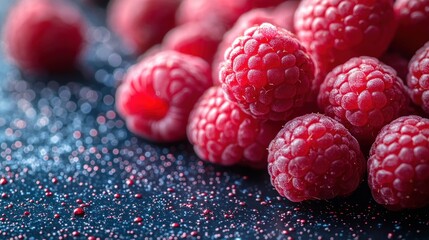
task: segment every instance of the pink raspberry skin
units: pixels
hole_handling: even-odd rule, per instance
[[[141,54],[154,45],[161,42],[164,36],[169,30],[175,26],[175,19],[174,17],[181,0],[113,0],[108,7],[107,17],[108,24],[119,36],[125,45],[136,54]]]
[[[331,199],[338,196],[345,196],[349,195],[359,186],[363,179],[366,169],[366,163],[357,141],[343,125],[331,118],[321,114],[312,113],[295,118],[286,123],[269,145],[268,166],[268,171],[271,177],[271,182],[280,195],[285,197],[294,202],[299,202],[307,200],[318,200]]]
[[[258,169],[267,167],[267,148],[270,142],[275,136],[281,128],[281,124],[258,120],[246,114],[235,104],[227,100],[222,90],[219,86],[214,86],[206,91],[195,106],[191,114],[187,128],[187,135],[189,140],[192,144],[197,155],[202,159],[216,164],[228,166],[236,164]]]
[[[72,6],[63,1],[47,0],[32,1],[30,0],[22,0],[15,5],[9,13],[4,26],[4,39],[8,56],[12,59],[17,66],[23,70],[34,72],[47,72],[51,73],[66,72],[74,69],[80,54],[85,44],[84,34],[85,24],[80,12]]]
[[[210,64],[212,63],[215,54],[218,46],[222,39],[224,32],[224,28],[215,25],[210,23],[202,23],[193,22],[181,25],[174,28],[167,33],[163,40],[163,49],[170,50],[174,50],[182,53],[191,55],[199,57],[205,60]]]
[[[423,207],[429,204],[429,119],[414,115],[398,118],[387,125],[381,130],[372,146],[368,163],[368,183],[375,201],[389,209],[393,210],[397,210]]]
[[[311,83],[314,79],[314,64],[311,58],[292,33],[282,28],[280,28],[268,23],[263,23],[261,25],[249,28],[243,35],[236,38],[231,47],[226,50],[223,64],[221,63],[219,78],[223,88],[230,100],[237,103],[243,111],[259,119],[267,119],[275,121],[283,121],[289,119],[293,112],[303,106],[306,95],[310,93]]]
[[[139,63],[130,68],[126,75],[124,80],[117,90],[116,95],[116,107],[121,116],[125,119],[128,129],[132,132],[148,140],[156,142],[171,142],[186,139],[186,127],[189,115],[194,105],[198,99],[212,84],[209,65],[202,59],[173,51],[162,51],[144,59]]]
[[[409,73],[407,77],[407,84],[410,90],[409,92],[412,100],[416,104],[422,108],[426,113],[429,113],[429,42],[416,52],[409,64]]]
[[[286,29],[293,33],[295,32],[294,25],[294,17],[296,10],[300,4],[300,0],[288,0],[278,5],[273,9],[272,13],[275,20],[274,22],[278,24],[277,25]]]
[[[181,25],[187,23],[193,22],[215,24],[219,27],[223,27],[225,31],[232,26],[232,25],[240,15],[242,13],[236,13],[222,5],[220,1],[204,0],[182,0],[175,17],[177,25]]]
[[[231,28],[224,34],[222,40],[219,44],[216,52],[212,67],[213,69],[212,74],[215,84],[220,84],[219,77],[220,63],[224,60],[224,56],[226,51],[232,44],[236,38],[244,34],[247,29],[251,27],[257,26],[265,22],[281,27],[286,27],[287,23],[285,19],[280,17],[281,15],[280,10],[274,15],[274,9],[263,8],[256,8],[258,9],[253,9],[241,15]]]
[[[413,56],[417,50],[423,46],[429,39],[429,0],[396,0],[394,6],[395,13],[398,19],[398,28],[395,35],[392,45],[393,48],[399,51],[406,56],[409,57]]]
[[[385,125],[398,117],[407,110],[409,102],[409,98],[402,80],[397,77],[395,70],[372,57],[363,56],[361,57],[353,58],[345,63],[334,68],[326,77],[321,87],[318,97],[318,104],[321,110],[327,115],[342,123],[359,141],[364,146],[372,144],[379,130]]]
[[[345,0],[341,1],[335,0],[303,0],[295,13],[295,29],[298,37],[314,58],[317,66],[321,72],[327,73],[336,66],[345,62],[351,58],[365,55],[366,56],[380,57],[388,47],[395,33],[397,22],[394,12],[392,0]]]

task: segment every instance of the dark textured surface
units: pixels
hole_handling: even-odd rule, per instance
[[[241,169],[220,168],[203,162],[195,156],[190,145],[186,142],[167,145],[157,145],[138,138],[127,131],[114,109],[114,87],[126,68],[135,60],[131,57],[125,56],[108,30],[102,26],[104,13],[102,9],[85,5],[84,10],[89,13],[92,26],[87,33],[92,44],[85,53],[80,72],[66,76],[24,76],[2,58],[0,62],[0,159],[0,238],[50,238],[55,239],[73,237],[85,239],[90,237],[109,238],[189,238],[302,239],[334,238],[385,239],[390,238],[429,239],[429,208],[404,212],[390,212],[374,203],[365,184],[354,194],[348,198],[331,201],[292,203],[279,196],[270,184],[267,173]],[[74,216],[73,211],[80,205],[86,213],[81,216]],[[13,1],[2,1],[2,6]]]

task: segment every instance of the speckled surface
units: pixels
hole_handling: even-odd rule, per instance
[[[85,53],[79,72],[65,76],[30,76],[21,74],[1,56],[0,61],[0,192],[0,238],[52,239],[71,238],[91,239],[100,238],[170,238],[305,239],[429,239],[429,209],[401,212],[390,212],[374,203],[365,184],[349,198],[318,202],[292,203],[278,196],[270,184],[267,173],[238,168],[224,168],[205,163],[196,157],[189,143],[183,142],[167,145],[157,145],[136,137],[125,128],[123,120],[114,112],[114,94],[117,81],[135,59],[126,55],[116,43],[115,39],[103,25],[104,10],[93,6],[84,5],[83,11],[91,14],[88,36],[92,43]],[[2,1],[1,15],[5,13],[6,5],[14,1]],[[73,213],[79,206],[85,211],[81,216]]]

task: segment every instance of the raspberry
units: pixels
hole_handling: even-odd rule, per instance
[[[351,58],[365,55],[367,56],[380,57],[389,45],[395,33],[397,23],[395,17],[392,0],[345,0],[341,1],[335,0],[303,0],[295,13],[295,28],[297,36],[313,57],[317,67],[323,73],[327,73],[336,66],[345,62]]]
[[[83,35],[84,23],[79,11],[64,1],[46,0],[33,1],[31,0],[23,0],[16,4],[10,12],[4,27],[4,39],[6,46],[7,53],[20,69],[31,71],[40,72],[65,72],[74,69],[74,68],[84,44],[84,37]]]
[[[205,0],[183,0],[179,7],[176,13],[176,23],[179,25],[192,22],[206,23],[211,24],[216,24],[220,27],[227,29],[234,23],[239,16],[223,6],[219,1]]]
[[[268,23],[263,23],[262,25],[249,28],[243,35],[236,38],[232,45],[225,53],[225,60],[221,65],[219,74],[222,87],[225,91],[229,99],[236,103],[247,113],[257,118],[275,120],[273,121],[287,120],[295,110],[303,106],[304,99],[310,90],[310,85],[314,78],[314,65],[312,60],[306,51],[292,33],[282,28],[276,27]]]
[[[429,0],[396,0],[394,7],[395,13],[398,19],[398,27],[393,41],[392,46],[399,51],[409,57],[413,56],[417,50],[423,46],[429,39]]]
[[[161,42],[164,36],[169,30],[175,26],[175,21],[174,17],[181,0],[124,0],[115,0],[110,3],[108,9],[108,22],[112,29],[116,32],[126,45],[129,48],[135,53],[140,54],[155,44]]]
[[[429,119],[413,115],[401,117],[393,121],[382,129],[378,135],[370,151],[370,157],[368,161],[368,183],[375,201],[389,209],[396,210],[412,208],[417,208],[429,205]]]
[[[195,103],[205,90],[212,85],[209,66],[205,61],[199,58],[172,51],[162,51],[144,59],[139,63],[131,68],[127,73],[124,81],[119,87],[116,94],[116,108],[126,121],[128,129],[132,132],[149,140],[159,142],[169,142],[186,139],[186,126],[188,121],[188,117]]]
[[[274,9],[273,8],[272,15],[275,20],[274,22],[279,26],[284,28],[294,33],[294,14],[300,3],[300,0],[289,0],[277,5]]]
[[[202,58],[211,64],[212,61],[217,49],[218,45],[222,39],[224,29],[213,24],[192,22],[186,24],[180,25],[174,28],[168,32],[164,38],[163,43],[163,48],[169,50],[174,50],[183,53],[195,56]]]
[[[212,75],[215,83],[219,83],[219,64],[223,61],[224,55],[226,51],[232,44],[236,38],[244,34],[244,33],[248,28],[256,26],[266,22],[282,27],[282,23],[287,23],[280,21],[285,19],[280,17],[280,12],[278,15],[273,15],[273,11],[269,9],[253,9],[241,15],[239,19],[235,23],[224,35],[222,40],[219,44],[213,63],[213,70]],[[273,18],[275,16],[278,18]]]
[[[409,100],[403,82],[397,76],[395,70],[372,57],[363,56],[361,57],[353,58],[343,64],[336,67],[327,75],[321,86],[318,98],[318,103],[320,108],[327,115],[342,123],[359,141],[364,146],[372,143],[380,129],[385,125],[405,112],[409,104]]]
[[[410,89],[411,98],[415,104],[419,105],[426,113],[429,113],[429,42],[416,52],[409,64],[409,73],[407,79],[407,84]]]
[[[362,181],[366,168],[366,163],[357,141],[343,125],[331,118],[320,114],[312,113],[295,118],[286,123],[269,145],[268,152],[268,170],[271,177],[271,182],[280,195],[285,197],[294,202],[298,202],[306,200],[314,200],[331,199],[338,196],[346,196],[352,193],[359,185]]]
[[[193,145],[195,152],[200,158],[213,163],[227,166],[238,164],[255,168],[264,168],[267,164],[267,148],[270,142],[281,128],[281,124],[262,121],[254,118],[246,114],[235,104],[227,100],[222,90],[219,86],[214,86],[206,91],[195,106],[190,116],[187,131],[187,135],[189,140]]]

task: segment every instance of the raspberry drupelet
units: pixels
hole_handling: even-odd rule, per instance
[[[295,32],[302,43],[313,57],[317,68],[322,74],[326,74],[336,66],[345,62],[351,58],[365,55],[367,56],[380,57],[388,47],[395,33],[397,22],[394,12],[392,0],[344,0],[340,1],[336,0],[303,0],[295,13]]]
[[[280,195],[285,197],[294,202],[299,202],[307,200],[323,200],[330,199],[340,196],[345,196],[349,195],[359,186],[363,179],[366,169],[366,162],[357,141],[343,125],[331,118],[324,115],[312,113],[295,118],[286,123],[269,145],[268,166],[268,170],[271,177],[271,182]]]
[[[353,58],[345,63],[334,68],[326,77],[321,86],[318,98],[318,104],[321,110],[327,115],[342,123],[359,141],[363,147],[369,147],[374,140],[379,130],[385,125],[408,110],[409,98],[402,80],[398,78],[394,69],[382,63],[375,58],[363,56],[361,57]]]
[[[397,210],[423,207],[429,205],[429,119],[414,115],[398,118],[387,125],[380,131],[371,149],[368,164],[368,183],[375,201],[389,209],[393,210]]]
[[[275,121],[281,121],[288,120],[296,110],[303,106],[306,97],[310,92],[312,82],[314,79],[314,64],[311,58],[299,41],[293,34],[286,30],[268,23],[263,24],[247,29],[244,34],[236,38],[230,47],[226,50],[223,63],[221,63],[219,77],[222,87],[231,101],[235,102],[247,113],[259,119],[267,119]]]
[[[186,127],[189,115],[194,104],[207,88],[212,85],[212,80],[210,76],[210,67],[205,61],[197,57],[183,54],[173,51],[161,51],[144,59],[139,63],[129,69],[122,84],[118,88],[116,94],[116,107],[118,111],[125,120],[128,128],[132,132],[146,139],[157,142],[170,142],[186,139]]]
[[[4,26],[4,39],[7,53],[10,57],[20,69],[31,72],[56,73],[67,72],[74,69],[85,43],[84,36],[85,23],[79,11],[72,6],[63,1],[53,0],[40,0],[36,1],[28,0],[23,0],[17,2],[10,11]]]
[[[392,47],[408,57],[413,56],[417,50],[423,46],[429,39],[429,0],[395,0],[394,7],[395,13],[398,19],[398,27],[394,38],[392,43]]]
[[[154,45],[161,42],[164,36],[169,30],[175,26],[175,17],[176,10],[181,2],[181,0],[115,0],[110,2],[108,9],[107,16],[108,24],[112,29],[120,38],[127,47],[137,55],[141,54]]]
[[[281,123],[273,123],[256,119],[244,113],[236,104],[229,101],[225,96],[222,90],[219,86],[214,86],[206,91],[195,106],[190,116],[187,131],[187,135],[189,140],[192,144],[197,155],[202,159],[216,164],[228,166],[237,164],[254,168],[265,168],[267,165],[267,148],[270,142],[281,128]]]
[[[407,77],[407,84],[409,88],[409,92],[414,103],[421,107],[426,113],[429,113],[429,42],[416,52],[409,64],[409,73]]]

